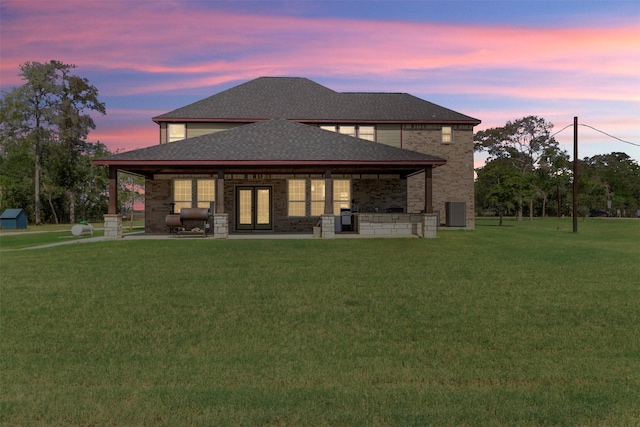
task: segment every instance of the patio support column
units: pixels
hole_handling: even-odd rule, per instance
[[[109,192],[109,197],[108,214],[112,215],[117,213],[118,197],[118,189],[117,168],[114,166],[109,166],[109,184],[108,188]]]
[[[327,169],[325,172],[325,204],[324,215],[333,215],[333,187],[332,182],[331,169]]]
[[[122,219],[121,215],[117,213],[118,199],[118,189],[117,168],[114,166],[109,166],[109,184],[108,188],[109,194],[109,198],[108,213],[104,215],[104,240],[114,240],[122,238]]]
[[[433,195],[432,182],[432,171],[433,167],[428,165],[425,169],[425,201],[424,212],[427,214],[433,214],[433,203],[432,199]]]
[[[216,199],[215,208],[215,213],[221,214],[224,213],[224,170],[218,170],[216,194],[215,201]]]
[[[331,170],[327,169],[325,172],[325,204],[324,213],[321,217],[321,238],[335,238],[335,217],[333,211],[333,187],[332,183]]]

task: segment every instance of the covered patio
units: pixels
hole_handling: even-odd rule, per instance
[[[115,230],[107,235],[113,238],[120,238],[117,192],[119,170],[145,177],[145,233],[160,234],[168,232],[165,221],[178,202],[174,182],[193,180],[194,186],[205,180],[212,186],[211,195],[204,203],[210,210],[210,236],[214,238],[228,238],[230,234],[257,232],[286,233],[312,233],[317,226],[322,238],[335,238],[341,210],[351,211],[352,233],[364,235],[413,235],[435,238],[436,218],[433,212],[433,168],[447,163],[445,159],[358,139],[287,120],[269,120],[181,141],[118,154],[93,161],[109,168],[109,211],[105,218],[105,228]],[[407,178],[424,172],[423,204],[419,212],[407,212]],[[295,181],[308,194],[305,200],[291,200],[291,181]],[[337,181],[348,182],[348,190],[341,194],[333,194]],[[266,207],[261,219],[254,214],[262,197]],[[313,186],[322,188],[322,197],[315,199],[309,195]],[[296,202],[306,214],[291,214]],[[199,199],[190,203],[200,205]],[[254,223],[247,223],[251,215]]]

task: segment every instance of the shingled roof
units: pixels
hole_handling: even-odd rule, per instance
[[[280,165],[323,164],[368,164],[391,165],[442,165],[446,163],[444,159],[328,131],[312,126],[281,119],[275,119],[241,126],[221,132],[212,133],[179,141],[121,153],[95,160],[94,164],[121,166],[129,164],[171,164],[251,165],[268,164],[272,166]]]
[[[305,78],[291,77],[260,77],[186,106],[153,118],[155,122],[188,121],[255,121],[281,118],[304,122],[363,122],[390,123],[394,122],[447,123],[480,124],[479,120],[429,102],[406,93],[337,92]]]

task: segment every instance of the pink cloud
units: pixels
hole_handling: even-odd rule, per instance
[[[479,98],[508,99],[542,102],[546,100],[552,105],[559,100],[570,100],[580,107],[578,112],[555,111],[551,106],[544,111],[515,111],[506,107],[481,105],[464,113],[483,119],[482,127],[500,126],[507,120],[530,114],[540,115],[559,125],[572,119],[572,114],[591,114],[594,122],[605,124],[617,115],[619,122],[611,127],[631,140],[638,140],[639,120],[632,121],[635,112],[619,113],[630,105],[637,107],[640,100],[640,26],[635,22],[623,19],[611,24],[558,27],[519,27],[514,25],[494,26],[352,19],[285,17],[253,14],[249,11],[223,12],[201,5],[176,1],[145,2],[104,1],[2,1],[0,83],[3,89],[22,84],[17,74],[20,63],[54,59],[76,64],[95,73],[107,73],[106,82],[100,89],[101,96],[140,96],[205,88],[266,75],[322,76],[326,80],[347,77],[349,84],[345,87],[328,84],[332,89],[352,91],[397,88],[416,94],[462,94]],[[90,138],[104,141],[113,149],[138,147],[158,143],[157,127],[149,118],[166,111],[116,112],[108,107],[108,114]],[[592,112],[592,104],[618,102],[625,106],[608,116],[608,111]],[[123,82],[122,74],[138,76]],[[361,87],[354,86],[354,76],[361,81]],[[384,83],[372,88],[371,81]],[[240,2],[238,8],[249,9]]]
[[[162,75],[184,75],[184,80],[172,83],[187,87],[210,84],[211,79],[204,76],[215,74],[214,81],[236,78],[240,69],[254,77],[258,71],[270,74],[295,71],[302,75],[328,75],[361,73],[402,75],[407,70],[512,68],[530,70],[542,69],[568,72],[595,73],[606,76],[637,76],[640,29],[637,25],[622,23],[616,27],[552,28],[486,27],[481,26],[336,19],[318,19],[252,15],[248,13],[221,13],[211,10],[194,11],[177,2],[160,2],[149,8],[148,3],[112,2],[68,2],[9,2],[7,7],[17,14],[28,14],[28,19],[4,20],[3,25],[3,81],[26,58],[49,57],[54,51],[62,60],[108,70],[131,70]],[[137,89],[146,91],[163,90],[167,84],[162,83]],[[189,64],[181,64],[188,57]]]

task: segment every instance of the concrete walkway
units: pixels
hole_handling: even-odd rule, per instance
[[[268,233],[234,233],[229,235],[228,240],[255,240],[262,239],[266,240],[319,239],[314,237],[312,233],[307,234],[295,233]],[[66,245],[97,242],[105,241],[104,236],[98,236],[78,239],[71,237],[67,240],[58,242],[22,248],[2,249],[0,248],[0,252],[19,251],[26,250],[41,249]],[[147,234],[143,231],[123,234],[122,240],[126,241],[137,240],[149,240],[190,239],[203,240],[202,236],[179,236],[175,234]],[[365,235],[361,235],[354,233],[335,233],[335,239],[356,239],[379,238],[419,238],[414,235],[408,236],[403,236],[391,235],[387,236]],[[0,233],[0,237],[4,236],[39,233],[44,233],[65,232],[63,231],[29,231],[27,232],[10,232]],[[208,235],[204,240],[218,240]]]

